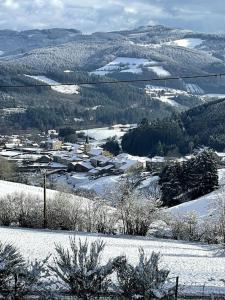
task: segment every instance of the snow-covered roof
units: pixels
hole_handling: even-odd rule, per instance
[[[109,157],[107,157],[103,155],[99,155],[97,156],[93,157],[95,158],[91,158],[97,161],[105,163],[106,162],[110,161],[112,159]]]
[[[97,167],[94,169],[100,171],[105,170],[109,170],[113,168],[114,166],[112,164],[108,164],[110,165],[106,165],[105,167]]]
[[[43,157],[43,155],[37,154],[20,154],[15,157],[13,158],[17,160],[17,159],[20,160],[30,160],[34,161],[42,157]],[[48,156],[46,155],[45,155],[46,157]]]
[[[0,156],[7,157],[13,157],[21,154],[21,152],[19,151],[10,151],[2,150],[4,151],[0,151]]]
[[[127,160],[119,169],[123,171],[125,171],[136,165],[140,164],[140,161],[136,160]]]
[[[41,153],[39,152],[43,151],[43,149],[38,147],[23,147],[22,150],[26,152],[32,152]]]
[[[91,170],[89,169],[93,169],[93,167],[90,162],[91,161],[80,161],[82,162],[78,162],[77,164],[82,166],[85,167],[85,168]]]
[[[94,156],[98,156],[102,154],[103,150],[102,148],[98,147],[94,148],[93,148],[87,153],[90,155]]]
[[[157,163],[161,163],[165,162],[165,158],[164,157],[156,156],[152,158],[151,157],[151,162]]]
[[[88,171],[89,174],[94,175],[99,173],[101,171],[97,168],[93,169],[92,169]]]
[[[9,149],[13,149],[19,146],[23,146],[21,144],[17,143],[5,143],[5,147]]]
[[[218,156],[222,158],[225,157],[225,153],[223,152],[215,152],[217,155]]]

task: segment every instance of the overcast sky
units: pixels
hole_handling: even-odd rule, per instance
[[[225,32],[225,0],[133,0],[0,0],[0,29],[8,29],[23,30],[36,28],[40,29],[58,27],[79,29],[85,33],[89,33],[95,31],[106,31],[133,28],[144,25],[152,25],[159,24],[176,27],[208,32]]]

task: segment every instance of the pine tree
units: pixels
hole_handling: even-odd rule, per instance
[[[218,183],[217,164],[217,160],[215,154],[212,150],[207,149],[203,149],[198,152],[189,160],[185,162],[181,163],[176,162],[175,164],[171,165],[165,167],[160,176],[160,182],[162,193],[162,200],[165,205],[171,206],[187,201],[195,199],[201,196],[211,192],[217,187]]]

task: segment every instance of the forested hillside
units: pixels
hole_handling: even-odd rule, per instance
[[[138,123],[143,117],[151,121],[168,117],[174,113],[184,111],[197,105],[211,101],[207,93],[225,93],[225,84],[223,80],[211,79],[155,81],[153,85],[161,90],[152,96],[152,89],[147,86],[148,82],[139,82],[144,79],[197,74],[202,75],[218,72],[223,72],[225,66],[223,49],[225,48],[225,36],[195,33],[186,30],[172,29],[161,26],[149,26],[127,31],[103,33],[94,33],[90,35],[84,35],[80,31],[72,29],[62,29],[34,30],[21,32],[9,31],[0,31],[0,124],[2,133],[12,130],[19,129],[25,130],[32,129],[44,130],[63,125],[68,125],[79,128],[86,126],[107,125],[118,123]],[[70,92],[49,87],[27,87],[29,85],[37,85],[43,83],[47,85],[51,82],[58,83],[74,83],[80,89],[75,92]],[[118,80],[133,81],[129,83],[100,84],[101,81],[114,81]],[[189,46],[180,46],[180,41],[185,40]],[[23,85],[28,88],[16,88],[12,85]],[[173,96],[164,96],[169,91]],[[88,85],[94,81],[95,85]]]
[[[144,156],[149,155],[159,155],[186,154],[192,152],[193,148],[198,148],[203,146],[207,146],[218,151],[225,151],[225,120],[224,116],[225,106],[225,99],[221,99],[216,101],[202,105],[187,111],[162,120],[157,120],[153,122],[149,122],[145,120],[142,121],[137,128],[131,130],[123,136],[122,144],[123,150],[131,154]]]

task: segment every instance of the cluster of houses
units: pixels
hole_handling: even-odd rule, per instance
[[[18,136],[3,137],[0,139],[1,143],[0,150],[0,157],[3,157],[9,161],[16,164],[21,171],[30,171],[44,169],[50,170],[55,172],[84,173],[92,177],[98,177],[104,175],[114,175],[126,173],[135,170],[143,170],[148,167],[150,160],[149,158],[136,157],[122,153],[115,157],[106,152],[100,147],[88,142],[85,138],[78,140],[77,143],[64,143],[58,139],[56,131],[50,131],[44,140],[39,143],[35,143],[27,139],[23,139]]]
[[[154,158],[132,156],[123,152],[115,157],[104,151],[102,147],[96,145],[96,143],[89,142],[85,137],[78,139],[76,143],[64,143],[59,139],[55,130],[51,131],[37,143],[20,136],[0,137],[0,157],[7,159],[10,162],[16,164],[21,172],[28,172],[39,171],[44,168],[49,174],[62,173],[71,178],[74,176],[80,178],[82,177],[95,179],[104,176],[125,174],[136,170],[145,171],[158,172],[171,160],[178,160],[182,161],[188,159],[188,156],[179,159],[177,158],[153,157]],[[217,153],[218,158],[221,166],[225,164],[225,153]]]

